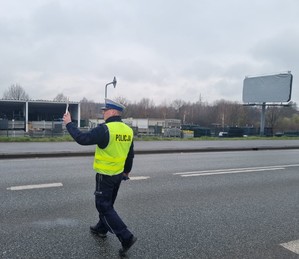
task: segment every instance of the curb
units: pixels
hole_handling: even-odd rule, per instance
[[[299,146],[283,146],[279,147],[267,146],[265,147],[231,148],[216,148],[182,149],[168,149],[162,150],[164,149],[154,150],[135,150],[135,155],[159,154],[187,153],[191,153],[214,152],[222,152],[245,151],[254,151],[277,150],[286,150],[299,149]],[[79,157],[94,156],[94,151],[86,152],[72,152],[64,151],[62,152],[58,152],[36,153],[20,153],[4,154],[0,154],[0,160],[6,159],[37,158],[43,158],[66,157]]]

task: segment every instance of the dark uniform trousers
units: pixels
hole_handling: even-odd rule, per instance
[[[96,172],[96,181],[95,200],[95,204],[97,209],[99,213],[99,221],[97,225],[97,228],[100,232],[105,233],[110,232],[114,234],[118,237],[121,242],[125,242],[130,239],[133,235],[127,228],[127,227],[114,209],[114,203],[123,177],[122,173],[117,175],[113,176],[104,175]]]

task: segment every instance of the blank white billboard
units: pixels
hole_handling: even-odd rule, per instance
[[[280,73],[282,74],[271,75],[252,77],[245,77],[243,84],[243,103],[255,103],[278,102],[290,102],[291,98],[292,81],[293,77],[291,73]]]

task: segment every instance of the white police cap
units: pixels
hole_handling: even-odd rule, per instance
[[[105,110],[114,109],[122,112],[125,108],[125,106],[121,104],[110,99],[106,98],[105,101],[105,106],[100,109]]]

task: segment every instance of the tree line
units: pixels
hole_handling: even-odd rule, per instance
[[[120,96],[117,100],[126,106],[123,116],[125,118],[142,118],[165,119],[179,119],[184,124],[197,125],[210,128],[215,127],[225,128],[228,127],[251,127],[258,128],[260,125],[261,107],[257,106],[245,106],[241,103],[224,100],[218,100],[211,104],[200,100],[196,102],[189,102],[179,99],[173,101],[167,104],[155,105],[154,101],[148,98],[143,98],[137,102],[132,102]],[[288,107],[274,106],[268,106],[266,109],[266,115],[265,126],[273,129],[273,132],[295,131],[299,131],[299,115],[296,103],[290,103]],[[103,104],[95,102],[84,97],[80,102],[82,120],[96,119],[101,118],[101,108]],[[29,96],[20,85],[13,85],[4,92],[3,99],[24,100],[29,100]],[[64,102],[67,98],[63,93],[59,93],[52,101]]]

